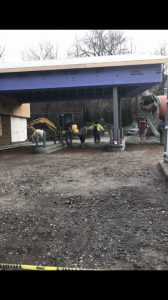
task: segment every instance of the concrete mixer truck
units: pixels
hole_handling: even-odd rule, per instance
[[[155,136],[159,136],[160,137],[160,141],[163,145],[164,141],[165,131],[165,121],[166,109],[167,97],[164,95],[147,95],[142,97],[140,103],[140,107],[142,112],[143,118],[144,116],[147,120],[149,124],[149,127]]]

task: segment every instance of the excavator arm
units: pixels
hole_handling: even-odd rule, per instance
[[[66,123],[71,122],[75,119],[74,118],[72,113],[61,113],[60,117],[60,126],[58,127],[48,119],[44,117],[38,118],[31,121],[27,123],[27,128],[33,132],[35,132],[36,128],[36,127],[34,126],[43,124],[48,127],[48,129],[52,130],[59,140],[60,141],[62,141],[66,134],[65,130],[63,129]]]
[[[59,138],[60,135],[59,130],[56,125],[46,118],[42,117],[44,118],[38,118],[33,120],[29,122],[28,122],[27,126],[29,139],[31,134],[32,135],[36,130],[37,128],[36,124],[37,125],[42,125],[40,124],[47,126],[47,128],[53,132],[52,136],[52,138],[54,133],[54,139],[56,138],[60,139]],[[47,132],[47,137],[48,135],[50,136],[49,132],[48,134]]]
[[[31,132],[35,132],[36,129],[31,125],[29,124],[27,124],[27,128],[31,130],[33,131]]]
[[[44,124],[50,129],[55,132],[59,131],[58,130],[57,126],[49,120],[48,119],[43,117],[44,118],[39,118],[34,120],[30,122],[28,122],[28,128],[33,130],[34,131],[35,131],[35,127],[34,129],[33,125],[41,124]]]

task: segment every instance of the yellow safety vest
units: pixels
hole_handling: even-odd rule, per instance
[[[72,133],[74,134],[78,134],[79,132],[79,131],[76,124],[73,124],[72,127]]]

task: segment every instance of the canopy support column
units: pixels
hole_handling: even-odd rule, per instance
[[[167,83],[166,81],[167,85],[166,87],[167,89],[166,93],[167,95],[166,105],[165,120],[165,133],[164,148],[164,157],[163,161],[167,163],[168,163],[168,77],[167,79]]]
[[[118,97],[118,91],[117,87],[113,87],[113,130],[111,133],[110,138],[110,142],[106,145],[106,149],[109,151],[114,152],[123,151],[125,148],[125,143],[123,139],[123,134],[121,126],[121,102],[119,98]],[[112,133],[113,131],[113,135]]]
[[[119,114],[118,99],[118,94],[117,87],[114,87],[113,90],[113,119],[114,125],[113,136],[113,140],[116,141],[117,141],[118,133],[118,126],[119,128],[118,124],[119,126],[118,120],[119,122]]]

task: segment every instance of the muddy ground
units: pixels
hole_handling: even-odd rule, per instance
[[[0,263],[21,264],[30,264],[61,267],[118,270],[168,270],[168,185],[158,169],[158,163],[163,157],[163,145],[152,145],[133,145],[127,146],[126,151],[118,153],[112,153],[99,149],[66,149],[50,154],[32,154],[29,148],[16,149],[0,152]]]

